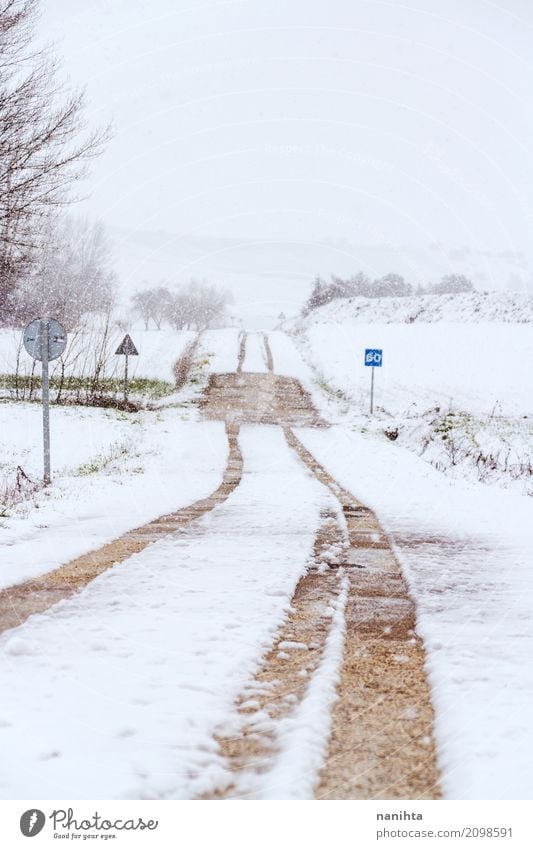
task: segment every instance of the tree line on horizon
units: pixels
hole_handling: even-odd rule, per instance
[[[172,287],[164,280],[158,286],[148,287],[136,292],[131,299],[133,311],[144,323],[145,329],[149,329],[151,321],[158,331],[165,322],[176,330],[192,329],[200,331],[212,326],[222,319],[228,306],[233,300],[231,293],[214,285],[193,278],[187,283]]]
[[[400,275],[395,273],[389,273],[379,278],[372,279],[362,271],[348,278],[340,278],[332,274],[329,281],[320,276],[316,277],[312,285],[312,292],[302,308],[302,315],[306,315],[313,310],[330,303],[336,299],[398,297],[420,296],[431,294],[457,294],[471,292],[474,288],[472,281],[464,275],[458,274],[448,274],[443,276],[439,282],[425,287],[421,285],[414,287]]]

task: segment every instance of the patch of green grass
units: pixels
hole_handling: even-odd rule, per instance
[[[443,442],[447,443],[458,438],[462,439],[466,447],[469,445],[473,449],[478,449],[479,446],[477,437],[480,431],[486,428],[487,422],[482,420],[478,420],[471,414],[464,412],[454,412],[450,411],[443,416],[440,420],[437,420],[434,427],[435,433]]]
[[[323,378],[315,379],[315,382],[318,387],[327,394],[333,397],[339,401],[348,402],[351,400],[347,394],[341,389],[333,386],[329,383]]]
[[[62,393],[93,393],[99,395],[108,395],[124,393],[124,382],[122,378],[113,377],[100,379],[96,381],[90,377],[79,377],[73,376],[65,377],[61,386],[61,378],[56,375],[50,378],[50,390],[57,392],[61,389]],[[176,390],[173,383],[157,379],[143,378],[132,378],[128,383],[128,392],[132,395],[140,395],[152,400],[156,400],[171,394]],[[14,391],[18,389],[19,391],[40,390],[42,386],[41,376],[5,374],[0,374],[0,389]]]
[[[129,453],[129,446],[125,443],[116,443],[111,446],[107,454],[103,454],[96,457],[87,463],[81,464],[75,472],[76,476],[87,476],[98,473],[113,462]]]

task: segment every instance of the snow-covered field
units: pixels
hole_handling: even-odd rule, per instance
[[[394,415],[401,414],[415,407],[420,413],[429,407],[438,406],[489,415],[496,405],[498,414],[526,415],[532,413],[531,374],[533,363],[533,326],[500,323],[472,324],[443,322],[431,324],[406,324],[362,323],[349,319],[340,324],[310,322],[298,337],[311,363],[328,384],[342,392],[364,412],[369,409],[370,369],[364,365],[365,348],[381,348],[383,352],[383,367],[375,369],[375,400],[378,407]]]
[[[133,327],[129,332],[140,355],[129,358],[129,376],[157,379],[173,382],[173,365],[183,352],[188,343],[194,339],[195,333],[191,331],[177,331],[166,328],[159,330],[145,330],[140,327]],[[92,374],[91,368],[101,339],[96,329],[70,334],[66,350],[62,358],[51,363],[50,372],[51,376],[58,372],[62,359],[65,364],[65,374],[81,376]],[[30,374],[33,361],[21,346],[22,330],[0,329],[0,374],[14,374],[17,368],[17,357],[19,361],[19,374]],[[124,330],[119,330],[116,326],[111,330],[106,349],[106,376],[123,375],[124,357],[114,354],[125,334]],[[36,372],[40,373],[39,365]]]
[[[127,416],[117,412],[76,407],[52,409],[52,453],[54,484],[50,489],[41,489],[15,506],[8,506],[0,522],[1,563],[0,568],[0,588],[34,577],[114,539],[128,530],[210,494],[220,484],[227,457],[227,442],[222,423],[185,420],[189,414],[177,408]],[[41,430],[37,405],[0,403],[0,433],[1,449],[0,482],[10,483],[19,464],[34,481],[41,477]]]
[[[2,704],[0,712],[0,744],[5,753],[0,770],[3,797],[187,798],[222,787],[230,778],[212,733],[232,726],[235,697],[256,670],[286,613],[294,587],[304,570],[323,509],[335,509],[331,496],[303,467],[274,426],[245,426],[240,433],[245,465],[242,481],[226,502],[189,527],[186,534],[170,536],[102,574],[81,592],[4,635],[0,641]],[[437,402],[443,387],[480,416],[492,401],[496,386],[511,425],[528,412],[527,356],[531,354],[530,326],[498,324],[368,325],[347,322],[339,325],[309,324],[297,344],[282,331],[268,334],[276,372],[301,379],[323,416],[337,423],[331,430],[302,429],[297,434],[333,476],[376,512],[393,541],[417,607],[418,628],[424,640],[436,720],[436,739],[446,798],[530,798],[533,743],[529,713],[533,698],[533,678],[528,660],[533,651],[532,499],[463,479],[460,465],[450,477],[383,436],[383,425],[402,419],[385,412],[384,394],[406,407],[411,388],[400,381],[402,348],[419,391],[419,410]],[[55,482],[49,492],[39,491],[0,519],[0,587],[16,584],[109,541],[128,529],[209,494],[219,485],[229,450],[222,422],[202,422],[185,400],[197,395],[211,371],[231,372],[238,366],[239,332],[231,329],[202,333],[193,385],[172,397],[169,407],[133,414],[84,408],[52,409]],[[302,702],[276,767],[256,789],[260,798],[310,796],[328,733],[326,702]],[[20,464],[31,477],[40,473],[40,411],[36,405],[0,403],[0,477],[9,478]],[[377,346],[384,340],[384,367],[376,374],[379,409],[373,425],[364,412],[366,372],[361,360],[364,345]],[[339,621],[336,645],[321,670],[323,692],[331,689],[340,660],[343,623]],[[262,334],[251,334],[244,369],[264,372],[266,363]],[[461,351],[448,353],[449,340],[470,357],[478,394],[464,390]],[[508,385],[498,358],[507,345],[518,364]]]
[[[528,321],[530,303],[525,296],[475,293],[455,296],[430,296],[414,299],[339,300],[315,311],[292,326],[292,337],[312,373],[311,383],[324,390],[316,394],[320,399],[329,398],[328,418],[358,429],[371,430],[382,435],[386,431],[411,450],[451,476],[501,485],[528,494],[533,494],[533,400],[530,377],[533,366],[533,324]],[[365,348],[382,348],[383,366],[375,369],[374,417],[369,417],[371,369],[364,365]],[[410,322],[408,305],[418,303],[418,319]]]

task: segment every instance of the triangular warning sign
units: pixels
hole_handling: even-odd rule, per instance
[[[138,355],[138,352],[129,334],[126,334],[124,338],[117,349],[115,353],[117,355],[124,355],[131,356]]]

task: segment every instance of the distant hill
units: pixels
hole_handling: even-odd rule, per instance
[[[125,300],[146,281],[153,282],[165,277],[170,283],[187,281],[192,276],[202,278],[231,289],[235,298],[235,312],[242,315],[256,315],[275,320],[282,310],[288,316],[297,314],[310,292],[313,279],[317,274],[327,277],[331,274],[346,277],[362,270],[371,277],[377,277],[389,272],[399,273],[414,286],[437,282],[444,274],[455,272],[467,275],[479,289],[533,293],[533,276],[521,254],[506,252],[479,252],[463,249],[451,251],[435,245],[427,250],[396,247],[389,245],[359,245],[341,241],[290,242],[183,235],[161,231],[116,231],[112,232],[116,262]]]

